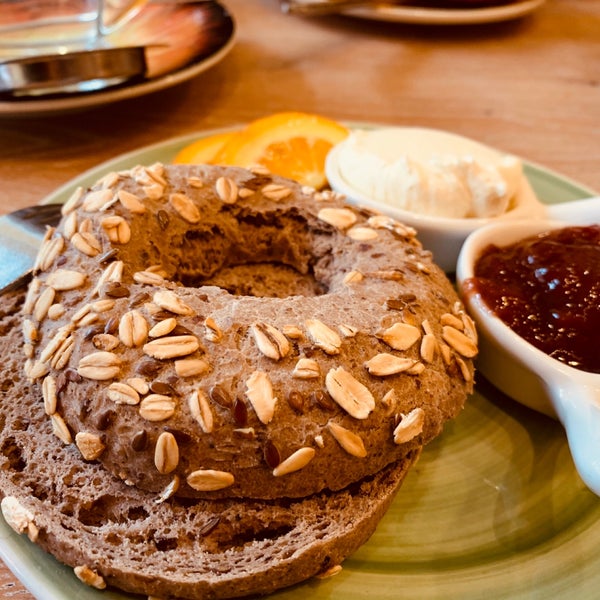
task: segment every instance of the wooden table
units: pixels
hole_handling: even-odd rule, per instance
[[[0,213],[40,202],[43,197],[85,170],[118,154],[186,133],[236,124],[276,111],[297,110],[316,112],[342,120],[426,126],[450,130],[482,141],[541,164],[600,192],[600,3],[587,0],[550,0],[540,9],[524,19],[494,24],[461,26],[420,26],[360,20],[346,17],[303,18],[280,14],[276,0],[225,0],[237,23],[237,43],[225,60],[192,81],[158,93],[78,113],[36,118],[0,118]],[[0,564],[0,598],[33,598],[4,566]]]

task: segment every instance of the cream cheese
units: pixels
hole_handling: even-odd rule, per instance
[[[401,209],[425,215],[458,218],[498,217],[509,209],[523,177],[521,161],[512,156],[506,155],[467,138],[441,131],[419,128],[397,128],[355,130],[338,147],[338,172],[349,186],[373,200]]]

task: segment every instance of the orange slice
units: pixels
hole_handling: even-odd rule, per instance
[[[211,163],[218,152],[229,139],[235,135],[236,131],[229,131],[208,136],[200,139],[186,146],[179,151],[173,159],[173,163],[178,164],[198,164]]]
[[[324,168],[326,156],[332,147],[347,137],[349,129],[338,123],[319,115],[296,112],[282,112],[255,120],[227,141],[217,153],[213,162],[219,164],[247,167],[262,165],[272,173],[287,177],[317,188],[323,187],[326,183]]]
[[[221,133],[203,138],[183,148],[176,156],[173,163],[217,164],[246,167],[263,166],[271,172],[319,189],[326,185],[325,168],[325,158],[332,147],[346,138],[349,132],[343,125],[319,115],[296,112],[282,112],[255,120],[239,131]]]

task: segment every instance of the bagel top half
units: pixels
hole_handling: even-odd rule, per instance
[[[440,433],[444,422],[457,415],[473,385],[473,357],[477,351],[475,331],[449,281],[418,242],[414,231],[386,216],[350,207],[334,194],[306,189],[291,181],[260,172],[228,167],[154,164],[108,174],[88,190],[79,189],[64,206],[60,226],[49,230],[40,250],[23,311],[25,373],[39,384],[40,398],[57,435],[89,461],[98,461],[127,483],[166,497],[302,497],[325,489],[338,490],[405,457]]]

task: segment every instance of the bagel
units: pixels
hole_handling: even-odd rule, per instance
[[[475,331],[450,282],[419,243],[413,230],[386,216],[348,206],[335,193],[311,191],[294,182],[259,171],[229,167],[156,164],[108,174],[88,190],[78,189],[64,206],[61,225],[49,231],[41,247],[22,312],[26,378],[40,388],[55,434],[66,444],[75,444],[85,461],[97,462],[128,485],[165,498],[301,498],[327,491],[339,491],[414,455],[460,412],[473,384],[473,358],[477,351]]]
[[[4,357],[0,378],[0,491],[2,512],[9,525],[71,568],[84,583],[95,588],[116,587],[129,592],[163,598],[212,599],[264,594],[333,570],[368,538],[393,499],[418,452],[353,486],[338,492],[325,492],[293,501],[286,499],[266,501],[229,498],[217,500],[172,498],[158,504],[156,496],[129,486],[102,468],[100,462],[81,460],[79,452],[56,436],[44,410],[39,388],[24,377],[20,356],[13,351],[21,339],[19,306],[23,299],[23,293],[0,297],[0,351]],[[79,598],[74,583],[62,588]],[[60,573],[53,567],[52,578],[56,581]]]

